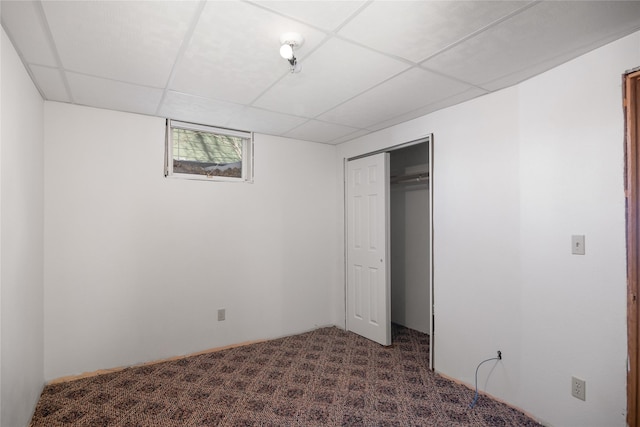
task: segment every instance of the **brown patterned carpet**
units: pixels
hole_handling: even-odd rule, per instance
[[[122,371],[46,386],[38,403],[31,423],[31,427],[78,426],[128,427],[139,426],[456,426],[539,426],[536,422],[510,407],[482,396],[473,410],[467,407],[475,394],[472,390],[441,377],[428,369],[429,336],[406,328],[394,326],[393,346],[386,348],[339,328],[325,328],[294,336],[151,365],[129,368]]]

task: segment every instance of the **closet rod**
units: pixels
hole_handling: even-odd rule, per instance
[[[429,172],[424,172],[422,173],[417,173],[398,176],[392,176],[390,180],[391,184],[412,183],[424,182],[428,182],[429,176]]]

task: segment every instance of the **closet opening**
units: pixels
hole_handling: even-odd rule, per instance
[[[431,334],[430,303],[430,263],[425,261],[430,259],[429,180],[428,147],[427,142],[395,150],[390,152],[390,236],[391,258],[391,322],[427,334]]]
[[[429,335],[429,366],[433,369],[434,318],[433,313],[434,298],[433,285],[433,154],[432,135],[422,139],[351,158],[345,160],[345,247],[346,251],[345,288],[346,305],[345,310],[346,329],[384,345],[392,345],[392,323]]]

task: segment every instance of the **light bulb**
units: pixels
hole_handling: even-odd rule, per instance
[[[280,49],[280,55],[285,59],[289,60],[293,58],[293,49],[291,45],[287,44],[283,44]]]

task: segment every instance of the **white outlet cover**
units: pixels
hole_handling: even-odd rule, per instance
[[[581,400],[586,401],[586,381],[576,377],[572,377],[572,393],[571,391],[572,396],[576,398]]]

